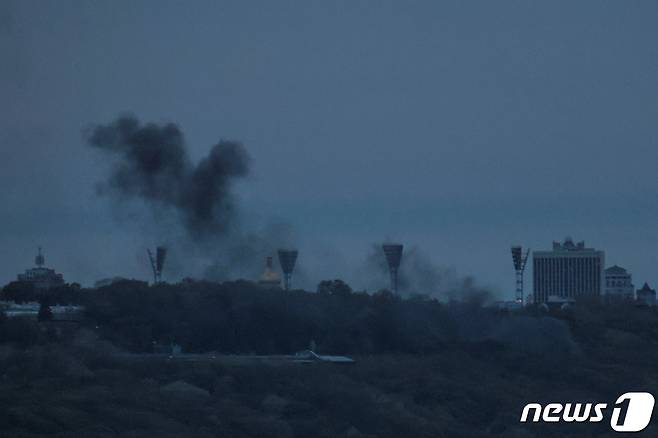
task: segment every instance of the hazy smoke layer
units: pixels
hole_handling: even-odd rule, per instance
[[[234,206],[230,190],[232,181],[248,173],[250,159],[242,145],[235,142],[221,141],[212,148],[207,156],[195,165],[190,162],[182,133],[177,125],[171,123],[163,125],[152,123],[142,125],[134,116],[123,116],[109,124],[96,126],[87,137],[88,145],[107,151],[114,155],[117,161],[108,179],[100,185],[101,192],[125,198],[141,199],[153,208],[171,207],[177,211],[186,230],[192,239],[199,240],[226,232],[234,215]]]
[[[458,276],[454,269],[443,268],[435,264],[427,254],[417,247],[404,247],[398,278],[399,293],[404,296],[423,295],[443,300],[474,301],[483,302],[490,299],[489,292],[485,289],[477,286],[473,277],[468,276],[464,277]],[[372,244],[365,263],[364,275],[368,282],[377,281],[379,285],[389,285],[389,271],[385,256],[380,243]],[[370,288],[376,288],[376,284],[371,284]]]

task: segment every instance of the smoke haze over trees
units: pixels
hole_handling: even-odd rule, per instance
[[[472,276],[459,276],[455,270],[440,266],[422,249],[417,246],[412,246],[403,250],[398,279],[399,293],[403,296],[423,295],[445,301],[454,300],[474,300],[481,302],[491,299],[490,292],[477,284]],[[389,283],[389,269],[380,244],[373,243],[362,266],[358,268],[357,276],[369,289],[376,290]]]

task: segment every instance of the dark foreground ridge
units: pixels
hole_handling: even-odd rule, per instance
[[[404,300],[386,291],[374,294],[356,293],[340,281],[324,282],[317,292],[264,290],[249,282],[214,283],[200,282],[152,286],[131,280],[92,290],[63,288],[51,291],[50,304],[79,304],[87,308],[76,327],[59,330],[53,321],[0,316],[0,419],[2,436],[261,437],[325,436],[330,437],[467,437],[614,436],[607,424],[519,424],[520,412],[526,403],[586,401],[613,403],[618,395],[632,390],[657,393],[658,317],[654,309],[622,304],[613,307],[595,303],[581,303],[568,310],[547,313],[532,309],[510,313],[485,307],[477,300],[447,304],[419,297]],[[350,355],[356,362],[347,366],[323,361],[250,361],[243,358],[284,357],[308,349],[311,344],[319,355]],[[173,345],[180,346],[182,358],[170,360],[160,349]],[[27,298],[29,293],[6,287],[2,298]],[[658,431],[653,423],[643,433],[650,437]]]

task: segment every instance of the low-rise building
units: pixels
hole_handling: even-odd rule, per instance
[[[18,282],[32,284],[37,289],[49,289],[54,287],[61,286],[65,284],[62,274],[56,273],[54,269],[44,267],[45,263],[45,258],[42,253],[41,248],[39,248],[37,256],[35,258],[35,263],[36,267],[28,269],[22,274],[18,274],[17,278]]]
[[[0,301],[0,311],[4,312],[7,317],[25,317],[37,319],[40,306],[38,302],[17,303],[9,301]],[[84,306],[74,305],[51,305],[50,309],[54,320],[59,321],[78,321],[82,318],[82,314],[84,310]]]
[[[611,300],[633,300],[635,295],[635,289],[632,280],[631,274],[625,269],[616,265],[605,269],[605,298]]]
[[[636,297],[637,303],[641,305],[654,306],[656,305],[656,291],[650,288],[648,284],[645,282],[642,288],[637,290]]]

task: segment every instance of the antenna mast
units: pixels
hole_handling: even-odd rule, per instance
[[[36,266],[41,267],[45,264],[45,259],[42,253],[42,248],[40,247],[38,247],[38,253],[36,257],[35,258],[35,262]]]

